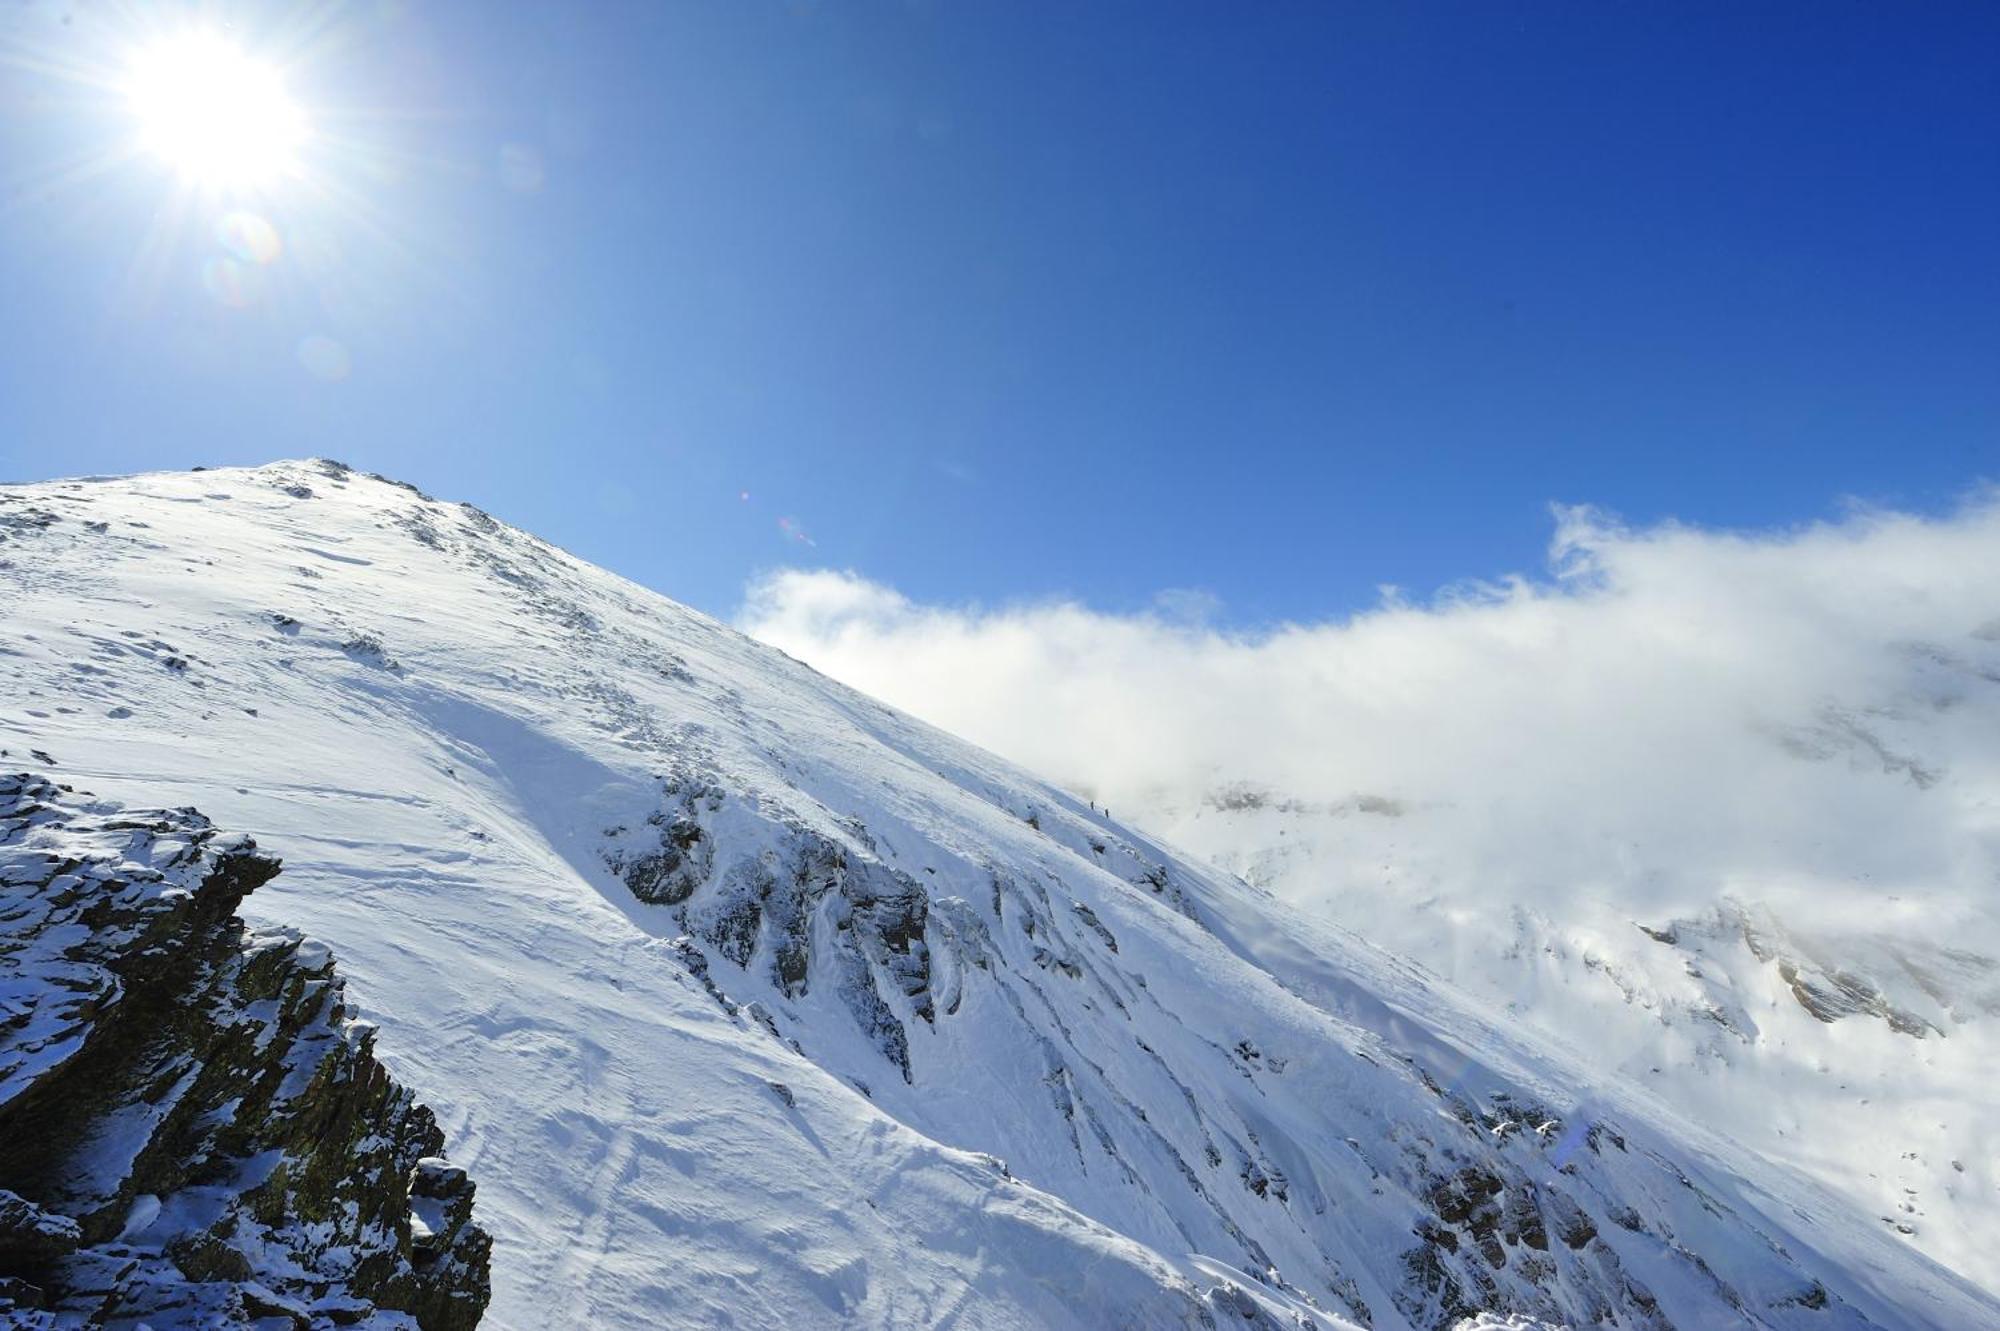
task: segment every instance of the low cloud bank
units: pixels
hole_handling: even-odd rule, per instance
[[[1379,874],[1400,892],[1549,905],[1575,895],[1659,915],[1731,896],[1804,904],[1828,925],[1874,928],[1989,919],[2000,883],[2000,491],[1985,489],[1943,518],[1870,510],[1794,530],[1746,535],[1671,525],[1632,530],[1585,509],[1558,510],[1545,571],[1456,589],[1419,605],[1392,601],[1346,620],[1233,633],[1209,627],[1177,596],[1149,614],[1108,615],[1068,601],[993,607],[924,606],[854,574],[782,571],[749,589],[741,626],[834,676],[1109,803],[1116,813],[1239,864],[1273,823],[1247,824],[1221,806],[1288,801],[1291,827],[1333,849],[1312,861],[1328,892],[1355,891]]]

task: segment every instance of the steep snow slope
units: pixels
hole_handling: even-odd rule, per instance
[[[1635,902],[1629,886],[1593,880],[1523,883],[1442,863],[1430,847],[1454,844],[1472,809],[1417,800],[1305,801],[1235,784],[1194,802],[1169,798],[1131,811],[1182,844],[1313,914],[1346,922],[1560,1043],[1601,1077],[1634,1079],[1694,1120],[1722,1126],[1748,1148],[1818,1179],[1900,1238],[1992,1290],[2000,1286],[2000,953],[1990,919],[1966,918],[1919,877],[1900,882],[1779,872],[1719,883],[1709,905],[1663,889],[1657,906]],[[1875,762],[1876,746],[1899,745],[1921,754],[1923,725],[1976,725],[1958,712],[1898,724],[1898,711],[1870,717],[1870,742],[1821,759],[1855,760],[1854,779],[1891,785],[1884,798],[1921,794]],[[1976,778],[1956,795],[1974,806],[1992,800]],[[1633,853],[1633,877],[1643,877],[1645,856],[1676,853],[1658,846]]]
[[[1483,1309],[1583,1326],[1959,1327],[2000,1324],[2000,1304],[1896,1243],[1878,1222],[1489,1020],[1364,944],[1185,861],[991,757],[893,713],[734,633],[484,516],[329,463],[0,488],[0,758],[136,803],[190,803],[283,856],[287,871],[248,905],[255,918],[296,925],[334,946],[357,1004],[393,1032],[387,1061],[435,1107],[458,1160],[480,1178],[479,1221],[494,1234],[492,1322],[502,1325],[1179,1326],[1258,1318],[1274,1324],[1444,1327]]]

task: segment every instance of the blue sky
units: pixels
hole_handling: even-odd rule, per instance
[[[1766,527],[1828,515],[1848,497],[1931,510],[2000,470],[2000,9],[1989,5],[681,4],[412,4],[201,9],[276,60],[313,128],[298,178],[247,196],[174,199],[172,172],[142,154],[69,178],[133,132],[110,71],[141,20],[32,2],[0,15],[0,479],[331,455],[482,506],[684,601],[726,615],[752,573],[788,564],[854,569],[925,602],[1071,595],[1116,611],[1175,587],[1212,591],[1233,624],[1337,615],[1372,602],[1385,582],[1412,590],[1538,565],[1553,501],[1598,503],[1633,520]],[[217,226],[247,210],[283,242],[253,264]]]

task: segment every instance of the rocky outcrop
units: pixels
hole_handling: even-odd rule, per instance
[[[1709,959],[1741,945],[1761,966],[1770,966],[1796,1003],[1818,1021],[1830,1024],[1846,1019],[1881,1020],[1894,1032],[1917,1039],[1946,1037],[1957,1025],[2000,1014],[2000,960],[1979,953],[1883,935],[1829,934],[1791,928],[1765,907],[1729,901],[1696,918],[1673,920],[1662,926],[1638,925],[1646,937],[1689,954],[1689,976],[1703,978]],[[1749,1038],[1749,1022],[1732,1013],[1728,994],[1718,993],[1704,1016],[1742,1038]]]
[[[354,1326],[452,1331],[476,1325],[488,1300],[488,1236],[472,1221],[472,1183],[440,1157],[444,1139],[432,1116],[373,1059],[374,1028],[348,1016],[329,952],[287,930],[251,931],[233,914],[245,895],[280,869],[247,838],[220,833],[195,810],[126,811],[30,776],[0,776],[0,1323],[30,1327]]]
[[[606,862],[642,903],[675,907],[680,925],[738,967],[750,968],[760,956],[771,983],[785,998],[803,998],[819,972],[866,1036],[908,1083],[911,1078],[907,1017],[934,1023],[928,896],[921,885],[857,847],[849,847],[804,826],[788,827],[780,846],[717,864],[717,820],[732,800],[713,779],[684,776],[665,781],[663,806],[642,829],[607,828]],[[821,966],[815,937],[833,939]],[[898,996],[903,1012],[885,998],[885,990]]]
[[[721,1007],[836,1071],[873,1099],[880,1088],[872,1058],[848,1062],[848,1051],[870,1050],[922,1093],[959,1076],[947,1058],[984,1040],[1031,1053],[1016,1113],[1032,1113],[1045,1094],[1079,1173],[1095,1169],[1148,1196],[1183,1183],[1265,1290],[1363,1323],[1449,1331],[1483,1314],[1539,1325],[1610,1325],[1657,1331],[1692,1325],[1668,1313],[1655,1286],[1700,1288],[1701,1307],[1747,1325],[1802,1326],[1814,1310],[1831,1309],[1852,1326],[1870,1325],[1674,1164],[1630,1147],[1618,1128],[1497,1087],[1476,1098],[1417,1069],[1383,1075],[1382,1098],[1422,1087],[1424,1110],[1388,1124],[1390,1150],[1368,1167],[1368,1196],[1401,1196],[1405,1229],[1390,1234],[1386,1270],[1366,1273],[1387,1298],[1372,1307],[1354,1277],[1318,1239],[1323,1217],[1356,1205],[1277,1116],[1261,1110],[1295,1060],[1246,1037],[1168,1056],[1135,1033],[1159,1009],[1149,982],[1097,908],[1068,896],[1055,876],[994,872],[988,895],[933,897],[926,881],[881,861],[879,839],[858,818],[770,819],[767,801],[691,764],[662,781],[660,807],[640,821],[607,828],[599,853],[639,903],[669,911],[673,954]],[[1264,1312],[1242,1285],[1209,1290],[1204,1316],[1257,1326]],[[1117,1069],[1092,1025],[1131,1029],[1147,1070]],[[1133,883],[1158,895],[1173,890],[1165,870],[1123,846]],[[1267,1240],[1302,1233],[1319,1260],[1279,1269]],[[1201,1064],[1221,1064],[1250,1089],[1250,1103],[1217,1095]],[[815,1015],[853,1024],[859,1043],[801,1016],[801,1001],[817,994]],[[1719,1274],[1700,1251],[1756,1252],[1753,1262]],[[1143,1106],[1125,1089],[1150,1074],[1170,1092]],[[787,1109],[798,1105],[787,1083],[765,1083]],[[1064,836],[1062,818],[1049,811],[1037,831]],[[967,1003],[985,1025],[955,1030]],[[1612,1198],[1641,1197],[1652,1220]],[[1321,1048],[1299,1056],[1310,1063],[1338,1055]],[[1115,853],[1083,842],[1095,862]]]

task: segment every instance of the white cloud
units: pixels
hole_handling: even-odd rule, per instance
[[[1208,626],[1205,603],[1171,592],[1148,613],[1112,616],[1066,601],[984,608],[923,606],[852,573],[784,571],[753,586],[739,620],[748,630],[841,679],[1105,801],[1117,812],[1241,866],[1256,847],[1226,843],[1200,816],[1217,788],[1240,783],[1342,814],[1364,797],[1410,809],[1406,820],[1349,818],[1314,870],[1327,881],[1286,888],[1341,892],[1388,880],[1396,890],[1535,901],[1579,893],[1659,916],[1731,894],[1848,912],[1878,927],[1921,909],[1929,920],[1991,916],[2000,829],[2000,494],[1985,490],[1945,518],[1868,510],[1793,531],[1748,535],[1669,525],[1632,531],[1585,509],[1558,510],[1547,572],[1458,587],[1423,605],[1395,600],[1343,621],[1231,633]]]

